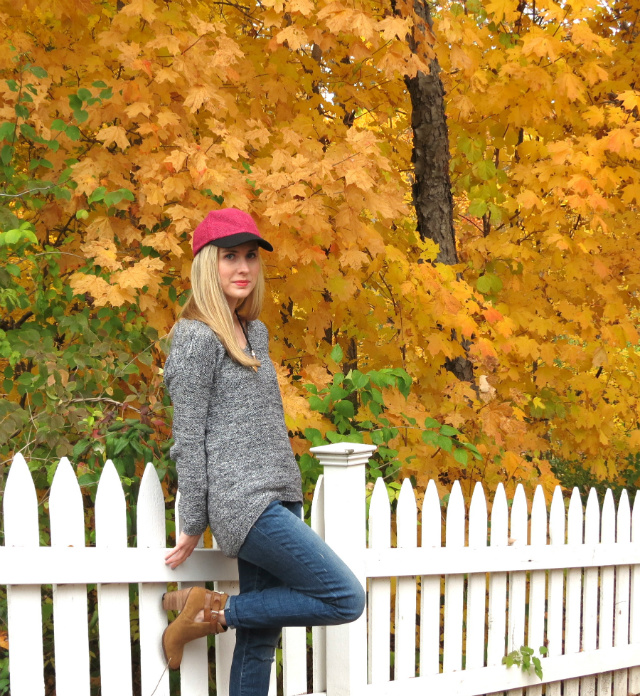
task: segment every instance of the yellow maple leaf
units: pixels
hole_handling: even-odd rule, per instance
[[[125,108],[125,113],[131,118],[135,118],[136,115],[142,114],[148,117],[151,115],[151,109],[148,103],[138,101],[133,103]]]
[[[581,79],[571,72],[564,72],[557,77],[555,84],[560,94],[564,94],[571,101],[579,101],[584,103],[585,99],[585,88]]]
[[[119,12],[123,15],[133,17],[141,17],[146,21],[150,23],[155,20],[158,8],[154,0],[131,0],[131,2],[123,7]]]
[[[618,95],[618,99],[622,102],[624,108],[629,111],[633,111],[633,109],[640,107],[640,92],[633,90],[629,90],[622,92]]]
[[[369,257],[363,252],[356,248],[345,249],[339,256],[339,260],[342,267],[350,267],[354,269],[358,269],[363,265],[369,263]]]
[[[158,271],[163,269],[164,265],[161,259],[156,258],[146,257],[143,260],[124,270],[114,274],[111,279],[113,283],[124,289],[130,290],[139,289],[147,285],[151,287],[157,286],[157,279],[153,271]]]
[[[503,19],[507,22],[511,22],[515,20],[519,14],[518,9],[519,3],[515,0],[490,0],[485,6],[488,14],[493,14],[495,19],[499,22]]]
[[[536,207],[541,208],[542,206],[542,202],[540,198],[531,190],[528,189],[523,191],[516,196],[516,199],[522,208],[529,209]]]
[[[126,130],[121,126],[114,125],[110,126],[106,126],[100,129],[96,135],[97,140],[102,140],[105,148],[114,143],[123,150],[124,150],[130,146],[130,144],[126,134]]]
[[[377,29],[382,32],[384,41],[390,41],[397,37],[403,41],[411,29],[412,24],[411,17],[403,18],[392,16],[390,16],[378,22]]]
[[[543,33],[541,30],[536,32],[532,31],[524,36],[522,52],[525,56],[532,54],[541,58],[546,57],[551,61],[555,61],[559,56],[562,49],[562,44],[558,39],[550,35]]]
[[[98,276],[81,273],[74,273],[68,282],[76,295],[88,294],[92,297],[95,305],[100,306],[110,305],[113,306],[120,306],[129,301],[133,301],[134,297],[131,293],[123,290],[118,286],[111,285],[105,280]]]
[[[364,168],[358,167],[348,169],[345,173],[345,180],[348,185],[353,184],[366,191],[371,189],[375,186],[375,182],[369,173]]]
[[[81,248],[86,257],[93,259],[95,264],[113,271],[121,268],[121,264],[117,259],[117,250],[113,241],[108,239],[98,239],[84,243]]]
[[[631,131],[625,128],[618,128],[611,131],[605,139],[607,148],[609,151],[623,155],[631,155],[634,150],[634,139]]]
[[[216,102],[220,106],[224,106],[224,101],[212,85],[207,84],[194,86],[187,90],[187,95],[184,101],[184,105],[194,113],[202,106],[212,100]]]
[[[590,127],[598,126],[604,123],[605,119],[605,115],[603,109],[597,106],[591,106],[582,113],[583,117]]]
[[[309,39],[305,31],[301,28],[293,24],[292,24],[276,34],[276,40],[278,44],[282,44],[286,41],[290,50],[297,50],[310,43]]]

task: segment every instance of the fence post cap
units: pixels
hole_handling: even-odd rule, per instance
[[[376,451],[377,446],[359,443],[345,442],[338,442],[311,448],[310,451],[319,458],[322,464],[336,464],[345,466],[366,463],[371,455]]]

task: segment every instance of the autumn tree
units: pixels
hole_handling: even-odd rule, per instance
[[[433,54],[425,21],[410,3],[268,0],[259,3],[171,2],[152,0],[112,3],[31,0],[1,4],[0,121],[3,207],[0,244],[7,265],[2,284],[1,361],[8,398],[0,408],[4,457],[19,449],[52,465],[66,453],[86,467],[90,448],[103,455],[125,447],[135,470],[148,455],[167,461],[160,445],[170,437],[168,402],[162,388],[162,339],[188,292],[191,230],[211,208],[223,205],[249,209],[276,250],[266,259],[269,293],[265,311],[296,453],[306,452],[305,431],[327,431],[341,415],[352,428],[381,416],[399,433],[389,448],[407,473],[426,479],[555,484],[550,460],[612,476],[638,448],[637,260],[639,169],[638,94],[634,69],[638,48],[632,6],[504,2],[444,3],[433,11]],[[447,251],[417,233],[411,187],[411,82],[436,59],[440,65],[448,127],[456,248]],[[335,344],[357,346],[358,374],[402,367],[414,381],[411,390],[385,390],[383,413],[373,414],[370,402],[342,416],[332,400],[309,403],[306,383],[321,391],[342,371]],[[460,440],[476,445],[484,459],[465,458],[441,439],[421,436],[426,416],[461,431]],[[473,360],[479,391],[444,368],[457,359]],[[145,454],[133,450],[135,423],[143,425]],[[445,160],[437,166],[445,182]]]

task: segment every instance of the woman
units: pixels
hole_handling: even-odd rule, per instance
[[[193,235],[192,293],[175,325],[164,377],[174,408],[172,457],[177,465],[182,531],[173,550],[166,557],[166,563],[174,569],[188,558],[208,524],[224,555],[238,558],[240,595],[231,596],[198,588],[165,594],[164,609],[183,609],[163,634],[163,648],[170,668],[178,669],[185,642],[230,628],[238,629],[230,679],[230,696],[267,696],[271,667],[282,626],[332,625],[356,620],[363,612],[365,597],[361,584],[334,552],[301,520],[302,498],[300,474],[289,442],[275,370],[268,355],[268,332],[258,317],[265,292],[260,250],[273,251],[273,247],[262,237],[250,215],[234,208],[210,212]]]

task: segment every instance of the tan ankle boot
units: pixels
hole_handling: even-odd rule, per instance
[[[182,659],[184,645],[193,640],[212,634],[221,633],[227,629],[218,622],[218,612],[224,610],[228,595],[224,593],[213,592],[201,587],[194,587],[190,589],[167,593],[163,596],[163,608],[176,610],[181,609],[181,613],[165,630],[162,637],[162,643],[164,654],[170,669],[178,669]],[[204,610],[204,621],[194,621],[200,610]]]

